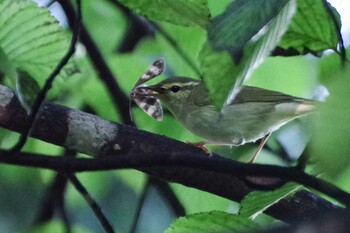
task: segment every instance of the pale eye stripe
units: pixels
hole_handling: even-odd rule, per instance
[[[199,85],[199,82],[187,82],[189,83],[185,83],[181,86],[194,86]]]
[[[200,85],[199,84],[199,82],[193,82],[181,83],[173,82],[175,83],[170,83],[166,84],[166,87],[169,88],[174,85],[177,85],[181,87],[194,86]]]

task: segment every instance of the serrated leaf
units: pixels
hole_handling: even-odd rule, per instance
[[[250,193],[245,197],[241,203],[239,214],[240,216],[254,219],[256,217],[268,208],[282,199],[294,193],[299,190],[302,186],[293,183],[289,183],[273,191],[269,191],[265,192],[261,191],[255,191]]]
[[[339,32],[341,23],[339,14],[329,3],[325,3],[321,0],[297,0],[297,11],[286,34],[283,37],[280,43],[280,47],[287,49],[293,48],[294,49],[301,53],[311,52],[316,53],[329,49],[337,50],[337,45],[339,38],[340,32]],[[333,14],[334,18],[337,22],[334,22],[329,14]],[[330,13],[327,12],[326,8],[329,7]]]
[[[280,39],[287,29],[293,15],[294,15],[296,4],[294,0],[290,0],[289,2],[273,20],[271,20],[268,26],[264,28],[264,32],[259,39],[253,41],[251,40],[243,51],[243,57],[237,65],[229,61],[229,54],[224,52],[216,52],[207,44],[204,45],[199,57],[200,64],[204,79],[205,82],[209,91],[210,97],[216,107],[220,109],[224,104],[229,105],[234,99],[244,81],[246,81],[251,75],[254,69],[260,65],[269,54],[274,47],[278,44]]]
[[[25,72],[19,72],[19,73],[16,80],[16,88],[17,94],[21,104],[26,110],[29,115],[31,111],[31,109],[36,99],[37,95],[40,91],[40,89],[39,85],[36,80],[27,73]]]
[[[31,1],[17,1],[5,0],[0,6],[0,46],[10,62],[14,64],[15,67],[27,72],[31,76],[37,79],[42,79],[47,77],[62,58],[67,51],[70,43],[70,37],[63,29],[59,27],[57,20],[52,16],[46,8],[41,8]]]
[[[234,214],[229,214],[224,212],[216,211],[210,212],[195,214],[179,218],[173,223],[171,225],[164,233],[209,233],[218,232],[223,233],[227,232],[227,233],[239,231],[250,231],[259,230],[259,225],[247,218],[242,217]]]
[[[235,65],[232,60],[230,56],[226,51],[218,52],[214,51],[208,43],[205,43],[202,49],[199,54],[200,69],[204,77],[204,82],[209,92],[211,99],[217,108],[217,109],[221,109],[223,103],[227,97],[229,89],[233,86],[234,82],[234,75],[239,72],[239,66]]]
[[[140,1],[138,0],[120,0],[121,3],[131,9],[138,14],[142,15],[149,19],[163,21],[179,25],[190,26],[200,26],[205,28],[209,22],[210,14],[208,6],[207,0],[145,0]]]
[[[5,76],[9,77],[10,79],[15,80],[17,77],[17,73],[16,69],[13,64],[9,61],[6,55],[1,48],[1,45],[0,47],[0,73]]]
[[[290,0],[235,0],[227,8],[224,13],[213,19],[213,21],[208,30],[208,34],[209,40],[213,46],[214,49],[219,51],[226,50],[231,52],[234,57],[239,56],[247,43],[250,40],[263,28],[268,25],[269,22],[276,17],[289,1]]]

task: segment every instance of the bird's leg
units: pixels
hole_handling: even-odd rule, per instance
[[[192,145],[202,150],[210,156],[212,155],[212,151],[211,153],[205,146],[206,144],[210,144],[210,142],[204,141],[202,141],[194,143],[186,141],[185,143]]]
[[[271,133],[267,134],[266,134],[262,139],[255,153],[248,163],[254,163],[263,147],[267,141]]]

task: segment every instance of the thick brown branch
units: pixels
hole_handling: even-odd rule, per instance
[[[94,156],[123,154],[125,164],[142,155],[149,155],[150,159],[145,156],[138,158],[139,165],[149,166],[158,161],[153,159],[163,160],[168,163],[166,167],[150,167],[141,169],[150,174],[166,180],[207,191],[235,201],[240,201],[245,195],[253,190],[237,175],[239,171],[230,171],[231,167],[224,165],[228,164],[242,168],[246,174],[260,174],[259,165],[248,166],[216,156],[208,159],[206,155],[194,147],[165,137],[138,130],[132,127],[110,122],[89,114],[51,103],[46,103],[42,108],[37,118],[36,127],[32,130],[31,135],[45,141]],[[275,217],[288,222],[298,219],[309,219],[317,212],[333,210],[337,207],[321,198],[303,190],[293,198],[282,200],[273,207],[269,209],[268,213]],[[25,127],[27,118],[24,110],[20,106],[12,91],[4,86],[0,86],[0,126],[19,132]],[[200,165],[205,166],[220,165],[228,173],[216,172],[206,169],[201,169]],[[190,166],[171,166],[171,161],[176,161],[178,165],[185,158],[194,165],[198,161],[198,166],[188,167]],[[65,158],[47,157],[46,166],[54,166],[52,160],[59,159],[62,163]],[[105,157],[92,162],[90,165],[96,167],[98,161],[107,161],[112,158]],[[67,169],[74,164],[70,163],[61,164],[61,169]],[[162,155],[164,159],[150,155],[155,154]],[[265,173],[270,171],[272,177],[272,166],[271,169],[265,169]],[[22,156],[23,161],[31,157]],[[119,164],[106,164],[114,167]],[[214,168],[219,171],[221,167]],[[144,159],[141,164],[139,159]],[[61,170],[57,166],[55,170]],[[128,167],[133,167],[130,163]]]

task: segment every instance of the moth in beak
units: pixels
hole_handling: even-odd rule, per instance
[[[163,119],[163,111],[160,102],[156,97],[157,93],[159,93],[160,89],[155,86],[148,87],[144,83],[161,74],[164,70],[165,61],[162,57],[153,63],[144,73],[140,78],[131,91],[130,96],[130,100],[133,100],[146,114],[159,121]],[[132,117],[131,111],[131,102],[129,107],[130,115]]]

